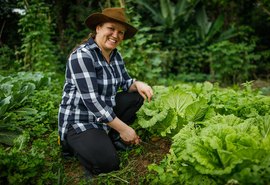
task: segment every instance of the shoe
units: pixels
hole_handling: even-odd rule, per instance
[[[119,140],[113,142],[114,146],[115,146],[116,150],[121,151],[128,151],[132,149],[133,147],[129,145],[126,144],[119,139]]]
[[[109,133],[109,137],[110,137],[112,141],[114,146],[115,146],[116,150],[121,151],[127,151],[132,149],[132,147],[124,143],[121,138],[118,132],[112,129]]]
[[[68,159],[74,157],[74,154],[72,150],[65,141],[62,141],[61,144],[61,153],[64,159]]]
[[[75,156],[74,155],[74,154],[68,151],[62,151],[61,153],[63,158],[65,159],[69,159]]]

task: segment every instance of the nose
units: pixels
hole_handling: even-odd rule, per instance
[[[112,34],[113,37],[118,38],[118,36],[119,32],[116,30],[114,30]]]

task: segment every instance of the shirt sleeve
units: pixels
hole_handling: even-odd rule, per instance
[[[71,78],[79,92],[82,100],[85,105],[89,111],[93,113],[99,123],[107,123],[113,120],[116,116],[114,112],[113,111],[112,107],[108,106],[100,97],[98,93],[98,88],[96,72],[95,70],[93,57],[91,55],[80,50],[78,50],[72,54],[71,55],[68,62],[68,70],[69,68],[71,74]]]
[[[129,75],[125,67],[124,63],[124,61],[122,66],[121,64],[121,72],[123,80],[122,79],[121,87],[123,91],[128,91],[130,87],[133,83],[135,80],[136,79],[132,79]]]

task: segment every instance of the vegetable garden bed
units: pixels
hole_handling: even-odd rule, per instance
[[[153,101],[145,103],[138,113],[136,122],[132,125],[136,130],[144,142],[129,152],[119,152],[121,159],[121,170],[107,174],[102,174],[91,179],[92,184],[240,184],[258,184],[267,185],[270,181],[270,96],[266,96],[268,86],[262,91],[253,89],[254,83],[247,83],[237,88],[221,88],[216,84],[206,83],[178,84],[169,87],[161,86],[154,86],[155,96]],[[57,141],[57,115],[58,107],[61,97],[61,87],[57,78],[52,82],[49,77],[39,74],[18,73],[17,76],[1,77],[1,111],[0,158],[0,184],[90,184],[84,177],[84,172],[76,159],[63,160]]]

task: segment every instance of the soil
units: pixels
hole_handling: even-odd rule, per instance
[[[135,161],[133,173],[136,174],[136,177],[131,179],[130,184],[139,184],[138,180],[139,181],[142,181],[146,176],[149,172],[147,166],[154,163],[159,164],[161,160],[165,157],[165,155],[169,153],[169,151],[171,143],[168,139],[160,138],[156,139],[156,138],[153,140],[149,140],[151,141],[141,143],[142,147],[144,151],[143,154],[134,154],[130,157]]]

